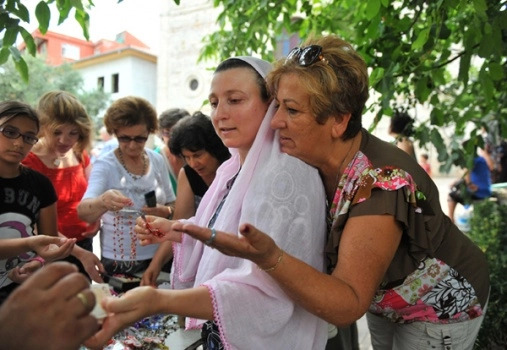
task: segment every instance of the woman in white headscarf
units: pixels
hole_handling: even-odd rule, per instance
[[[215,179],[203,198],[195,217],[186,221],[210,228],[210,238],[205,244],[172,229],[173,221],[147,216],[147,225],[139,218],[136,230],[143,244],[156,243],[169,239],[181,242],[173,245],[175,254],[172,280],[175,290],[159,290],[147,287],[136,288],[119,299],[110,299],[102,304],[111,315],[105,320],[103,328],[90,342],[95,345],[105,341],[118,330],[143,317],[158,313],[171,313],[188,316],[186,329],[201,328],[206,348],[225,349],[324,349],[327,339],[327,324],[300,307],[286,295],[265,271],[273,271],[283,259],[284,252],[296,256],[319,270],[324,271],[323,250],[326,238],[325,203],[323,188],[316,170],[296,159],[281,153],[275,132],[269,126],[275,109],[267,91],[264,79],[272,65],[262,60],[249,57],[227,59],[217,67],[212,81],[209,98],[212,109],[211,117],[216,131],[233,156],[219,168]],[[212,248],[216,230],[239,233],[239,226],[246,222],[251,223],[270,233],[281,249],[272,265],[258,266],[247,260],[224,255]],[[150,234],[146,225],[165,234],[162,238]],[[178,223],[174,228],[182,228]]]

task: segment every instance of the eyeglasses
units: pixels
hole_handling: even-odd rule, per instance
[[[16,129],[11,127],[0,127],[0,131],[6,138],[13,139],[17,139],[22,136],[24,142],[28,144],[33,145],[37,143],[39,139],[35,136],[28,134],[24,134],[20,132]]]
[[[148,137],[138,136],[134,137],[126,136],[118,136],[117,139],[119,142],[124,143],[129,143],[133,141],[140,144],[143,143],[144,143],[147,141]]]
[[[290,61],[294,60],[301,66],[306,67],[311,65],[319,61],[327,62],[327,61],[322,54],[322,47],[318,45],[311,45],[303,48],[296,47],[290,51],[286,58],[285,63],[286,65]]]

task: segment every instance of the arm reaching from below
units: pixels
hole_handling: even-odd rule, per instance
[[[173,255],[172,246],[172,242],[166,242],[161,243],[147,269],[143,274],[141,282],[141,286],[156,286],[156,282],[159,275],[164,265],[169,262]]]
[[[147,286],[134,288],[119,298],[109,297],[104,299],[101,305],[108,313],[99,332],[85,342],[85,345],[93,349],[102,349],[103,345],[116,333],[143,318],[152,315],[160,313],[166,313],[199,318],[209,320],[213,320],[213,310],[211,298],[208,289],[204,286],[183,290],[171,290],[157,289]]]
[[[4,303],[0,309],[0,321],[2,325],[0,329],[0,350],[17,349],[46,349],[63,350],[71,348],[75,349],[79,348],[80,344],[98,330],[98,322],[94,317],[89,315],[95,304],[94,295],[88,287],[89,283],[85,277],[77,272],[76,267],[68,263],[57,262],[47,266],[36,273],[22,285],[15,290]],[[76,296],[80,291],[87,302],[87,306]]]

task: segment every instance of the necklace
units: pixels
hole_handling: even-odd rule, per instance
[[[146,172],[147,168],[147,161],[145,153],[143,152],[142,156],[143,162],[143,167],[141,175],[136,175],[130,172],[127,167],[124,160],[121,149],[119,147],[118,150],[118,154],[120,162],[128,174],[136,181],[143,177]]]
[[[53,162],[53,164],[55,167],[59,167],[63,160],[64,158],[65,160],[65,156],[63,157],[57,157]]]
[[[114,212],[113,223],[113,246],[114,260],[125,260],[126,255],[129,251],[126,251],[124,243],[127,237],[130,238],[130,260],[136,260],[137,240],[137,235],[134,230],[135,224],[135,218],[133,214],[129,212],[123,212],[120,210]],[[126,232],[128,229],[128,233]]]
[[[349,156],[352,148],[355,142],[355,139],[353,139],[345,156],[341,162],[338,168],[338,170],[335,178],[334,191],[336,191],[336,189],[338,186],[339,181],[342,173],[341,174],[341,170],[346,160]]]
[[[341,176],[341,169],[343,166],[346,160],[349,156],[355,142],[355,139],[353,139],[345,156],[342,160],[338,168],[338,170],[335,178],[335,182],[333,188],[331,189],[332,193],[330,199],[326,200],[327,214],[328,227],[329,229],[332,222],[332,213],[334,198],[335,197],[337,192],[338,186]]]

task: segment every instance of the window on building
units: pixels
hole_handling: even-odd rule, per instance
[[[80,58],[80,48],[77,46],[65,43],[62,46],[61,51],[62,57],[74,60],[79,60]]]
[[[112,82],[111,91],[112,93],[116,93],[119,92],[119,74],[117,73],[112,75]]]
[[[199,86],[199,82],[198,80],[194,78],[195,79],[191,79],[189,83],[189,87],[191,91],[196,91]]]
[[[104,77],[98,77],[97,82],[97,88],[100,90],[104,90]]]
[[[47,42],[44,42],[39,45],[39,54],[43,55],[47,54]]]

